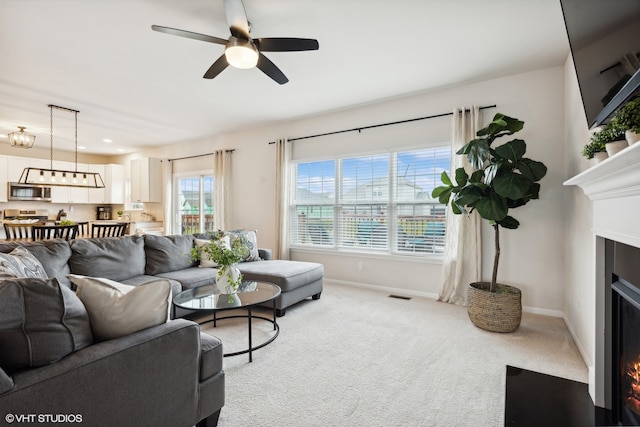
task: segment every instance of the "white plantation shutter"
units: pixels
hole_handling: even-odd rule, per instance
[[[293,207],[290,220],[290,236],[292,245],[296,244],[322,246],[333,246],[334,211],[336,164],[335,160],[295,164],[292,175],[295,181],[293,188]]]
[[[388,154],[343,159],[339,161],[340,168],[338,211],[337,235],[340,246],[387,250],[388,246],[388,208],[391,193],[389,175],[390,158]]]
[[[293,200],[291,214],[291,246],[307,246],[369,251],[403,253],[441,253],[443,249],[444,229],[444,207],[430,197],[431,190],[439,184],[440,172],[449,168],[449,146],[313,162],[299,162],[293,165]]]

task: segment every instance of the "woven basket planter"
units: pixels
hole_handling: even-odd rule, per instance
[[[468,290],[468,305],[467,307],[468,315],[473,324],[480,328],[490,331],[505,333],[514,331],[519,327],[522,315],[521,292],[519,289],[512,286],[501,284],[497,284],[497,292],[490,292],[490,283],[486,282],[476,282],[470,284]]]

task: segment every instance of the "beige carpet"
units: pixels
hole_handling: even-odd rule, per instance
[[[308,300],[288,309],[286,316],[279,318],[280,336],[271,344],[254,352],[252,363],[243,355],[225,358],[226,386],[226,403],[222,410],[219,427],[252,426],[500,426],[504,424],[504,393],[506,364],[583,382],[587,382],[587,370],[562,320],[538,315],[525,314],[519,330],[511,334],[490,333],[477,328],[469,322],[465,308],[416,297],[408,301],[388,297],[386,293],[325,283],[325,289],[319,301]],[[211,322],[204,325],[202,330],[222,338],[226,351],[239,350],[247,345],[246,320],[226,320],[213,330]],[[272,330],[267,322],[254,322],[254,343],[263,340]]]

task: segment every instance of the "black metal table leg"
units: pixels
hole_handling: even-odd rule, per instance
[[[273,303],[273,329],[276,330],[277,323],[276,322],[276,315],[277,311],[276,306],[276,302],[274,298]]]
[[[252,353],[253,349],[252,344],[252,316],[251,307],[247,307],[248,315],[248,329],[249,349],[249,362],[252,362]]]

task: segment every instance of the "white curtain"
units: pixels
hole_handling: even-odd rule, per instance
[[[276,140],[276,239],[276,244],[274,254],[274,258],[288,260],[290,255],[289,250],[289,196],[288,187],[290,166],[291,150],[290,144],[286,138]]]
[[[162,159],[163,171],[164,197],[165,208],[164,211],[164,235],[170,235],[175,233],[174,228],[174,222],[175,222],[173,206],[173,163],[168,159]]]
[[[446,222],[445,250],[443,264],[443,282],[438,300],[459,305],[467,305],[467,288],[469,283],[480,281],[481,277],[481,245],[480,218],[476,212],[468,216],[464,214],[460,215],[454,215],[449,204],[447,209]],[[460,167],[464,167],[471,174],[471,168],[465,156],[455,154],[459,149],[468,142],[475,138],[481,122],[479,107],[473,105],[470,109],[458,108],[454,110],[452,124],[451,179],[455,180],[455,170]]]
[[[231,184],[231,151],[227,150],[218,150],[214,152],[214,230],[227,230],[227,220],[229,217],[229,191]]]

